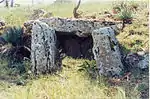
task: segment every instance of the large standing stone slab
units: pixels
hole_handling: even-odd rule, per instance
[[[95,20],[81,19],[77,19],[61,18],[56,18],[53,17],[49,18],[44,18],[38,19],[41,21],[47,24],[51,27],[55,29],[55,30],[61,34],[62,32],[67,34],[68,35],[72,34],[80,36],[86,36],[91,35],[91,34],[93,30],[108,26],[114,26],[112,27],[113,29],[115,24],[116,24],[115,22],[111,22],[100,20]],[[32,20],[25,22],[24,25],[26,29],[25,31],[26,33],[30,33],[30,31],[32,28],[32,24],[34,21],[35,20]]]
[[[113,76],[118,75],[121,73],[123,66],[121,61],[121,57],[120,54],[119,49],[116,38],[115,37],[114,30],[112,28],[108,27],[104,27],[104,28],[97,29],[92,32],[93,40],[94,48],[93,46],[93,51],[95,59],[97,63],[97,65],[99,69],[99,73],[106,76],[111,76],[109,75]]]
[[[40,21],[35,21],[33,24],[32,30],[32,34],[31,49],[31,55],[32,71],[36,74],[41,74],[50,73],[60,68],[60,63],[62,63],[58,61],[56,43],[57,39],[56,38],[55,30],[49,27],[47,24]]]

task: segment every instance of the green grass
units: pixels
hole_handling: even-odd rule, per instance
[[[29,13],[27,13],[31,10],[28,9],[28,11],[26,10],[27,8],[26,9],[22,8],[21,9],[19,8],[9,8],[11,9],[4,8],[0,8],[0,18],[5,20],[8,26],[9,25],[23,25],[23,21],[24,23],[27,19],[27,15],[28,17]]]
[[[148,51],[149,45],[148,43],[149,39],[149,29],[148,24],[149,26],[148,19],[148,9],[144,8],[141,8],[134,16],[133,23],[129,25],[126,26],[123,30],[117,37],[119,41],[119,43],[125,47],[127,49],[133,52],[142,51],[140,50]]]
[[[76,4],[54,4],[45,6],[41,5],[37,5],[28,7],[24,7],[8,8],[10,9],[4,8],[0,8],[0,18],[4,19],[7,23],[9,25],[23,25],[24,22],[29,19],[29,15],[33,12],[34,9],[44,9],[49,12],[52,12],[55,17],[73,17],[73,9],[75,5]],[[98,4],[93,3],[87,4],[81,4],[81,8],[80,6],[79,10],[84,12],[86,13],[101,12],[105,10],[110,9],[112,7],[111,3],[107,2],[102,4],[100,3],[96,3]]]
[[[89,62],[89,60],[79,59],[65,58],[63,61],[63,70],[53,75],[42,75],[39,77],[34,78],[30,79],[25,79],[24,80],[23,75],[19,75],[13,78],[12,78],[11,74],[8,78],[7,73],[9,71],[4,71],[2,76],[7,78],[8,79],[2,80],[0,80],[0,99],[139,99],[141,92],[145,92],[146,89],[147,91],[148,85],[148,76],[145,77],[145,76],[147,72],[143,72],[136,70],[133,73],[130,79],[132,79],[131,82],[125,81],[127,80],[122,81],[119,85],[111,85],[105,77],[100,77],[92,79],[90,75],[88,73],[90,72],[84,71],[79,71],[80,67],[85,61]],[[16,85],[16,79],[19,83],[20,82],[26,83],[24,81],[28,82],[27,83],[23,85]],[[142,78],[143,79],[140,84],[135,82]],[[6,66],[6,62],[4,62],[0,64],[2,64]],[[4,70],[3,67],[0,66],[0,68]],[[13,82],[11,81],[15,81],[15,83]]]
[[[36,80],[36,79],[29,81],[29,83],[25,86],[20,86],[12,85],[9,83],[1,81],[0,86],[0,99],[125,99],[125,91],[120,87],[115,87],[106,85],[106,84],[102,79],[101,81],[95,80],[91,81],[91,79],[87,76],[85,72],[79,72],[78,69],[79,68],[78,66],[82,65],[82,64],[85,60],[80,59],[74,60],[76,59],[65,58],[63,61],[63,65],[67,66],[63,68],[62,72],[57,73],[57,75],[52,75],[42,76]]]

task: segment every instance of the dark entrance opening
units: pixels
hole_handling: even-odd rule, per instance
[[[91,35],[89,36],[84,37],[80,37],[72,33],[68,33],[56,32],[57,38],[57,46],[59,50],[61,55],[64,55],[64,57],[66,56],[70,56],[74,58],[82,58],[91,60],[95,58],[94,57],[92,50],[93,46],[93,40]]]

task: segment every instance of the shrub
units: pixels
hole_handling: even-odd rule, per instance
[[[90,61],[87,61],[83,62],[83,64],[79,66],[78,72],[79,70],[80,72],[83,71],[88,74],[91,78],[97,78],[98,76],[98,70],[96,65],[96,61],[94,60]]]
[[[127,21],[132,19],[133,18],[132,11],[127,9],[121,9],[121,10],[116,16],[117,19]]]
[[[14,46],[21,45],[22,41],[22,38],[23,30],[19,25],[18,27],[14,26],[13,27],[9,27],[5,29],[3,35],[2,36],[5,40],[6,41],[9,43],[10,43]]]
[[[131,9],[131,5],[130,5],[125,2],[122,2],[118,4],[113,7],[113,10],[117,11],[116,12],[114,16],[115,19],[120,20],[121,20],[125,23],[130,23],[133,17],[133,11]]]

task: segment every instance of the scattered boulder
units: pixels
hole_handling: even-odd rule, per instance
[[[33,10],[33,15],[32,13],[29,19],[34,20],[38,19],[43,16],[46,12],[45,10],[41,9],[35,9],[37,10]]]
[[[142,57],[141,57],[136,53],[132,53],[132,52],[128,54],[125,56],[125,64],[127,69],[134,68],[135,68]]]
[[[138,52],[136,53],[131,53],[127,54],[127,57],[126,55],[124,62],[125,60],[125,66],[128,70],[133,68],[137,68],[144,69],[148,68],[149,64],[149,54],[147,54],[143,52]]]
[[[143,69],[147,69],[149,66],[149,54],[145,54],[143,57],[143,60],[140,60],[138,64],[137,65],[138,68]]]
[[[43,9],[35,9],[37,10],[33,10],[33,14],[30,15],[29,19],[31,20],[35,20],[41,18],[48,18],[53,16],[54,15],[50,12],[47,12]]]

